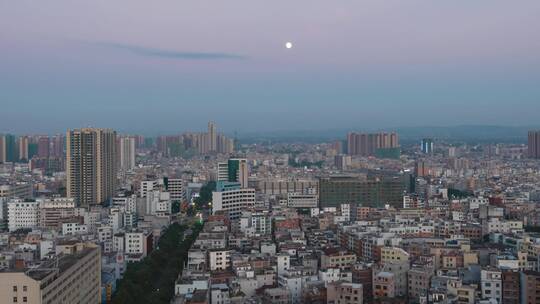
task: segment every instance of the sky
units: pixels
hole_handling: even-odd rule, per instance
[[[287,0],[184,1],[180,0],[99,0],[85,1],[63,0],[0,0],[0,132],[27,133],[54,133],[85,126],[113,128],[125,133],[164,134],[203,130],[210,119],[224,132],[382,128],[431,125],[448,126],[469,124],[482,125],[537,125],[540,109],[540,0],[462,0],[443,1],[427,0]],[[294,43],[291,49],[284,48],[287,41]]]

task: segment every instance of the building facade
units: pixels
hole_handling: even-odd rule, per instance
[[[91,304],[100,303],[101,297],[101,269],[100,250],[98,246],[81,246],[69,254],[62,254],[53,260],[45,262],[39,267],[17,272],[0,272],[0,303],[25,303],[34,304],[57,303],[72,303]]]
[[[116,156],[116,131],[105,129],[83,128],[85,129],[69,130],[66,137],[67,141],[67,158],[66,162],[67,170],[67,196],[74,199],[78,206],[86,207],[96,204],[100,204],[108,200],[112,196],[116,186],[117,159]]]
[[[536,159],[540,159],[540,131],[529,131],[528,136],[528,157]]]

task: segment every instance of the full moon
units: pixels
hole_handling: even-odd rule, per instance
[[[287,42],[286,41],[285,46],[287,49],[291,49],[293,45],[292,44],[291,42]]]

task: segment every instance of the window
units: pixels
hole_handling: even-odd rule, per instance
[[[27,297],[23,297],[23,303],[27,303]]]
[[[23,286],[23,292],[27,292],[27,286]]]
[[[13,286],[13,292],[17,292],[17,286]]]

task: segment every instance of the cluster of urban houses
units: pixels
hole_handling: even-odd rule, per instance
[[[68,131],[64,137],[0,135],[0,303],[108,303],[113,299],[118,285],[131,263],[139,263],[158,247],[160,238],[172,223],[194,224],[193,214],[204,222],[178,273],[170,303],[336,303],[540,303],[540,233],[540,132],[530,131],[527,144],[457,144],[448,140],[425,138],[417,143],[400,145],[397,133],[348,134],[345,140],[317,143],[239,144],[219,133],[213,123],[209,123],[207,132],[148,138],[132,135],[118,136],[114,130],[88,128]]]

